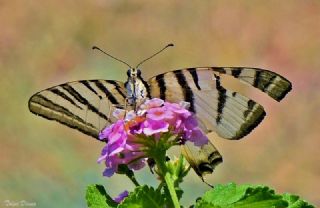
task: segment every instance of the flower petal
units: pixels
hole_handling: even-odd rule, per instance
[[[121,193],[116,197],[113,199],[115,202],[119,203],[125,199],[123,198],[126,198],[129,194],[127,190],[125,190],[125,191]]]
[[[153,120],[158,121],[165,120],[169,120],[175,117],[171,111],[166,108],[162,107],[155,107],[157,108],[152,108],[147,111],[147,113],[146,117]]]
[[[160,121],[156,121],[149,119],[144,122],[145,129],[144,127],[143,132],[143,133],[148,136],[156,134],[162,132],[168,132],[169,128],[169,123],[168,123],[164,121],[158,120]]]
[[[106,168],[103,173],[103,176],[110,177],[115,173],[116,169],[115,167],[110,167],[112,168]]]
[[[157,98],[152,98],[154,99],[147,100],[143,105],[142,104],[140,108],[143,109],[149,109],[157,107],[161,107],[164,103],[165,102],[161,99]]]

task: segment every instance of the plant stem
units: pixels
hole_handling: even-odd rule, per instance
[[[170,174],[167,169],[165,162],[165,156],[162,158],[154,158],[158,167],[159,168],[162,175],[163,176],[170,194],[173,204],[175,208],[180,208],[180,206],[178,198],[175,190],[173,181]]]
[[[140,185],[137,180],[136,181],[135,175],[133,171],[129,169],[127,165],[120,165],[118,168],[118,170],[120,174],[124,174],[132,181],[135,186],[140,186]]]
[[[136,187],[140,186],[140,185],[136,179],[134,175],[132,176],[127,175],[128,177],[133,183]]]
[[[180,204],[179,203],[178,198],[175,191],[174,185],[169,172],[166,172],[164,178],[166,183],[172,199],[173,203],[175,208],[180,208]]]

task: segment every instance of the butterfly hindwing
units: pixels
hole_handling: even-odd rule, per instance
[[[193,168],[197,175],[198,175],[203,179],[204,174],[211,174],[216,166],[222,162],[222,156],[211,142],[207,143],[209,144],[204,145],[200,148],[188,143],[185,143],[187,144],[181,146],[182,152],[182,153],[188,161],[191,167]]]
[[[54,120],[67,126],[78,130],[97,139],[98,139],[98,135],[101,129],[112,122],[110,114],[115,107],[123,107],[125,102],[126,94],[123,82],[121,82],[110,80],[84,80],[80,81],[70,82],[52,87],[34,94],[29,100],[29,108],[32,113],[39,115],[50,120]]]

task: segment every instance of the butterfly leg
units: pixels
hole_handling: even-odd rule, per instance
[[[129,99],[128,101],[129,98],[127,98],[125,99],[124,108],[125,111],[124,118],[126,117],[127,109],[127,103],[129,103]]]

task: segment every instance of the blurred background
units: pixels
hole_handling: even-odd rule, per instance
[[[212,184],[233,182],[242,183],[267,184],[280,193],[288,192],[296,194],[320,207],[320,159],[319,155],[320,139],[318,132],[320,120],[320,73],[320,1],[315,0],[269,1],[221,1],[146,1],[87,0],[83,1],[70,0],[22,1],[0,1],[0,142],[0,206],[4,206],[4,200],[36,202],[37,207],[87,207],[84,198],[86,185],[96,183],[104,184],[110,195],[115,196],[125,189],[134,190],[127,178],[117,176],[110,179],[102,177],[103,166],[95,163],[104,145],[76,131],[34,115],[29,112],[27,104],[29,98],[33,93],[51,86],[75,80],[99,78],[103,79],[126,80],[126,66],[107,57],[100,53],[91,50],[92,45],[96,45],[116,56],[134,65],[168,43],[173,42],[175,46],[143,65],[142,70],[145,78],[164,72],[185,67],[204,66],[248,66],[266,68],[279,73],[293,82],[293,89],[282,102],[278,103],[255,89],[238,87],[240,91],[256,100],[264,106],[268,116],[253,132],[241,141],[229,141],[213,137],[216,145],[224,158],[224,163],[216,168],[216,172],[206,179]],[[187,189],[182,201],[183,205],[190,205],[209,188],[193,172],[182,185]],[[147,168],[138,173],[138,180],[155,185],[156,183]]]

